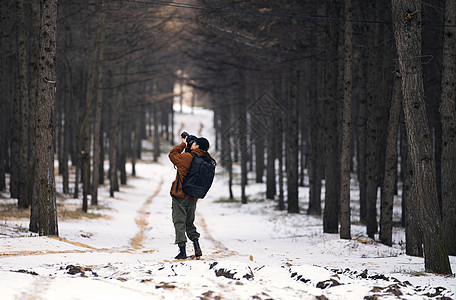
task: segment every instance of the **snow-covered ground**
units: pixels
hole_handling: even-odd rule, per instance
[[[366,238],[364,226],[352,225],[353,240],[340,240],[337,234],[322,234],[322,219],[301,214],[292,215],[276,210],[274,201],[264,200],[264,184],[250,184],[247,189],[250,202],[245,206],[238,202],[220,201],[228,198],[227,177],[222,168],[217,169],[219,173],[208,196],[198,202],[196,225],[201,234],[202,258],[198,260],[173,260],[178,251],[174,241],[174,231],[171,219],[171,202],[168,190],[176,173],[165,154],[157,164],[145,156],[136,166],[137,176],[130,180],[113,199],[109,197],[107,185],[100,189],[100,207],[90,209],[105,216],[101,218],[66,221],[59,221],[60,238],[39,237],[26,231],[28,220],[0,220],[0,299],[225,299],[366,299],[375,299],[376,294],[382,299],[454,299],[455,278],[425,273],[423,258],[407,256],[403,248],[405,240],[403,230],[395,228],[394,247],[388,247]],[[207,136],[213,142],[212,113],[198,108],[192,115],[187,107],[182,114],[176,113],[175,129],[184,129],[191,134]],[[300,192],[302,210],[307,207],[308,189],[303,187]],[[80,204],[81,200],[65,199],[66,204]],[[456,269],[456,257],[450,257],[454,273]],[[237,185],[234,189],[235,196],[240,196],[240,189]],[[192,245],[188,242],[187,253],[193,254]],[[358,197],[354,186],[353,197]]]

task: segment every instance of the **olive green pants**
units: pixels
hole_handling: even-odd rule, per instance
[[[180,246],[184,246],[187,240],[186,235],[192,241],[199,238],[200,234],[198,233],[194,224],[196,207],[196,202],[192,200],[182,198],[174,196],[172,196],[172,217],[174,225],[175,231],[175,243]]]

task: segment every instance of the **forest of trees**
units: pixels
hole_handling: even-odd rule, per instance
[[[406,232],[406,254],[425,257],[426,270],[451,275],[448,255],[456,255],[456,119],[456,5],[455,1],[419,0],[365,1],[355,0],[319,1],[259,0],[247,1],[207,0],[166,2],[162,1],[60,0],[43,0],[39,2],[1,1],[1,11],[0,190],[9,189],[11,198],[18,199],[18,206],[32,209],[30,229],[44,235],[57,233],[54,172],[49,172],[55,158],[58,162],[56,173],[63,178],[63,193],[82,198],[82,210],[97,203],[98,185],[108,181],[112,197],[127,180],[125,165],[130,160],[133,166],[141,154],[141,140],[153,139],[154,160],[160,155],[160,141],[173,144],[178,137],[173,118],[173,86],[178,82],[191,86],[195,97],[203,99],[214,112],[216,139],[212,148],[219,152],[220,163],[229,173],[229,194],[233,199],[233,164],[240,164],[241,203],[248,204],[245,188],[249,183],[248,172],[253,172],[257,183],[265,183],[266,198],[277,200],[277,209],[322,216],[324,233],[340,233],[341,238],[350,239],[351,213],[357,214],[369,237],[378,239],[386,245],[392,245],[393,199],[400,196],[402,207],[402,225]],[[350,182],[356,182],[360,189],[359,211],[351,211]],[[309,186],[309,204],[304,208],[300,202],[299,186]],[[75,174],[75,184],[70,191],[70,165]],[[109,172],[105,174],[102,163],[109,159]]]

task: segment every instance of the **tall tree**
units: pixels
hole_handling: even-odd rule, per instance
[[[423,233],[426,270],[441,274],[452,274],[442,229],[437,196],[435,165],[432,149],[431,137],[427,122],[421,61],[421,0],[392,0],[392,16],[394,32],[399,61],[399,65],[402,81],[402,91],[404,99],[404,111],[411,162],[414,177],[414,190],[421,227]]]
[[[365,215],[367,235],[373,239],[377,229],[377,199],[378,175],[377,134],[377,104],[379,97],[377,93],[377,80],[378,66],[376,61],[379,54],[377,41],[378,35],[378,26],[370,23],[367,33],[367,43],[366,48],[367,52],[366,97],[366,136],[365,145],[366,149],[365,174],[365,187],[366,215]],[[379,4],[373,0],[368,3],[368,8],[376,18]]]
[[[290,73],[290,81],[288,102],[287,131],[286,139],[287,145],[286,149],[287,169],[287,195],[288,213],[299,213],[298,182],[298,162],[299,148],[298,150],[299,142],[298,140],[299,136],[299,91],[298,87],[299,81],[299,63],[295,62],[291,64]]]
[[[307,106],[308,117],[306,118],[309,123],[307,126],[308,130],[308,141],[307,143],[309,151],[308,158],[309,194],[309,206],[306,214],[321,216],[321,190],[324,159],[323,142],[324,138],[323,125],[325,121],[323,110],[323,103],[318,96],[318,77],[313,75],[318,73],[318,63],[315,61],[309,61],[310,66],[309,70],[305,73],[307,85],[306,90],[308,91]]]
[[[326,93],[325,114],[326,112],[325,127],[326,155],[325,160],[326,164],[325,169],[326,188],[325,193],[325,203],[323,223],[323,230],[327,233],[337,233],[339,229],[339,213],[340,205],[339,201],[340,197],[340,151],[338,130],[339,112],[340,111],[338,103],[339,102],[337,81],[339,72],[337,48],[338,50],[339,38],[338,26],[335,22],[329,21],[327,25],[325,68],[325,89]],[[338,18],[339,5],[332,2],[334,1],[326,0],[326,6],[329,17],[334,18]]]
[[[352,90],[353,48],[353,30],[351,21],[346,21],[344,27],[344,83],[344,95],[342,111],[342,123],[341,168],[341,181],[340,204],[340,237],[343,239],[351,239],[350,220],[350,183],[351,159],[352,115]],[[351,0],[345,0],[345,6],[344,8],[346,20],[353,20],[353,9]]]
[[[247,135],[247,128],[246,103],[247,99],[246,94],[246,82],[247,78],[244,70],[239,70],[239,99],[237,104],[238,108],[238,114],[239,118],[237,130],[239,146],[240,154],[241,176],[241,201],[243,204],[247,204],[246,186],[248,182],[247,171],[247,158],[248,154]]]
[[[31,202],[28,191],[28,181],[29,177],[28,170],[28,155],[29,135],[28,131],[29,127],[29,77],[28,72],[29,72],[27,36],[26,15],[26,8],[23,0],[18,0],[19,30],[18,40],[19,54],[18,58],[19,68],[19,97],[17,103],[19,106],[20,128],[16,128],[19,132],[19,154],[18,162],[20,166],[18,174],[18,183],[19,187],[18,194],[18,205],[23,208],[28,208]]]
[[[444,34],[443,57],[442,66],[443,70],[442,79],[442,93],[441,97],[440,110],[442,129],[441,179],[442,199],[442,209],[443,231],[448,249],[450,255],[456,255],[456,175],[456,136],[456,26],[456,1],[445,0],[445,23]]]
[[[392,226],[393,218],[392,220],[394,197],[394,191],[397,173],[397,143],[399,122],[401,106],[401,87],[400,78],[397,73],[394,82],[388,123],[387,136],[387,140],[385,160],[385,171],[383,183],[381,191],[381,205],[380,228],[380,239],[385,245],[392,246]]]
[[[403,178],[402,203],[402,211],[405,227],[406,249],[406,255],[423,257],[423,241],[422,232],[418,225],[419,219],[417,216],[419,211],[417,205],[414,193],[414,176],[409,155],[408,144],[406,140],[403,143],[405,144],[401,161],[402,165],[401,169]],[[405,126],[401,125],[401,135],[405,135]]]
[[[100,156],[100,145],[101,117],[102,117],[101,113],[103,101],[103,70],[104,48],[106,19],[105,2],[104,0],[101,3],[101,9],[98,21],[99,25],[97,32],[96,45],[98,56],[96,59],[97,70],[96,99],[93,127],[93,166],[91,200],[91,205],[98,205],[98,185],[100,172],[99,163],[103,164],[103,161]]]
[[[37,217],[38,231],[39,235],[58,235],[55,183],[54,172],[54,155],[53,146],[54,112],[56,77],[56,41],[57,19],[57,0],[42,0],[40,3],[41,7],[40,36],[40,47],[38,75],[38,100],[36,112],[36,147],[35,170],[35,191],[33,200],[37,203],[38,215],[32,213],[32,217]]]

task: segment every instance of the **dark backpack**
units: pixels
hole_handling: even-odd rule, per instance
[[[201,199],[205,197],[212,184],[214,178],[215,172],[215,166],[202,158],[193,153],[191,153],[193,157],[189,170],[185,179],[184,180],[182,187],[184,193],[192,197]]]

